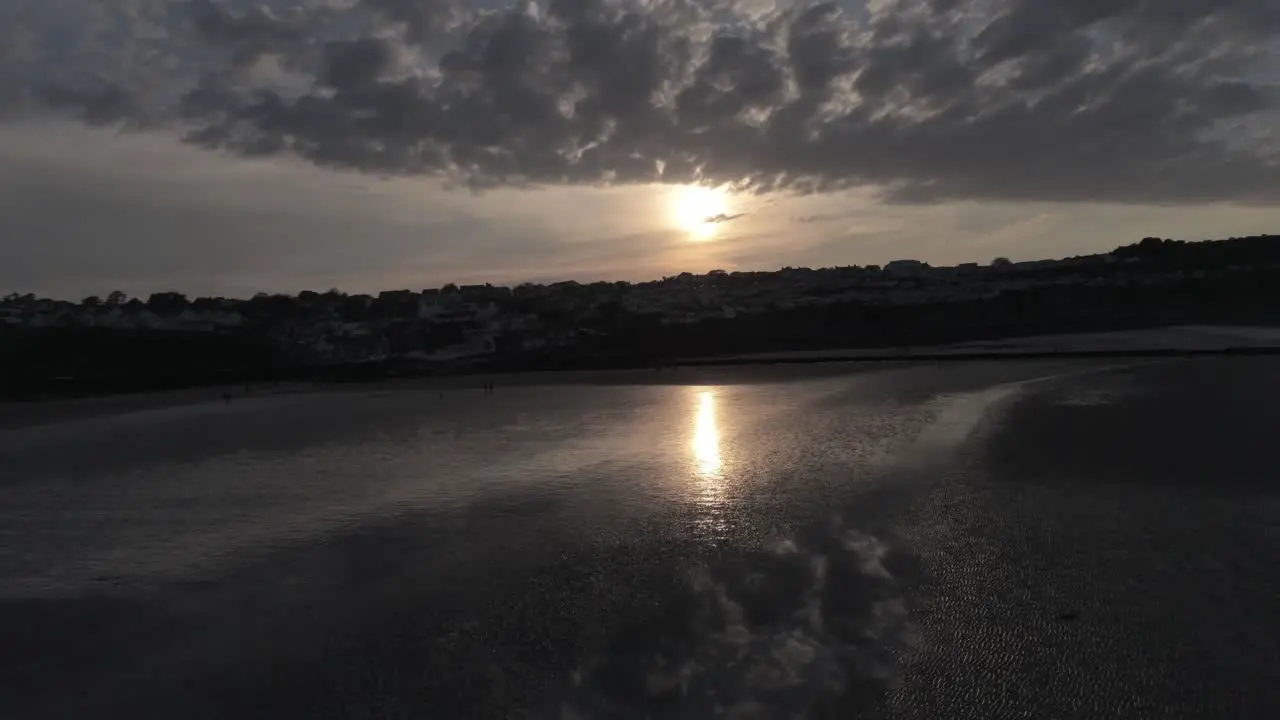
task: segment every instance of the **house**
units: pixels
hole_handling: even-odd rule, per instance
[[[419,320],[430,320],[438,316],[447,311],[443,301],[443,297],[439,291],[425,291],[417,299],[417,316]]]
[[[409,302],[415,297],[415,293],[409,290],[396,290],[392,291],[383,291],[378,294],[378,299],[384,302],[399,304]]]
[[[893,261],[884,266],[883,273],[892,278],[918,278],[927,275],[930,269],[929,264],[916,260],[905,259]]]
[[[482,285],[464,285],[459,288],[459,293],[465,301],[476,303],[497,302],[510,299],[513,294],[511,288],[504,286],[495,286],[487,283]]]

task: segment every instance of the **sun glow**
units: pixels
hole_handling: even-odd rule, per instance
[[[727,192],[723,189],[697,185],[672,187],[669,201],[671,221],[681,230],[689,234],[690,239],[699,241],[708,240],[715,236],[720,225],[729,213],[729,200]]]

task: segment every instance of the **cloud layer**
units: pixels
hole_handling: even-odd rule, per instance
[[[552,0],[481,10],[446,0],[312,0],[306,4],[135,0],[109,18],[120,31],[112,62],[85,62],[114,48],[101,34],[65,52],[82,67],[53,76],[0,71],[6,97],[23,81],[28,94],[91,123],[175,129],[196,145],[254,155],[291,154],[325,166],[386,174],[425,174],[472,186],[673,182],[733,183],[756,191],[820,192],[871,184],[902,203],[973,199],[1179,203],[1280,201],[1280,141],[1268,129],[1276,116],[1280,6],[1272,0],[871,0],[864,6],[802,5],[763,10],[731,0]],[[144,23],[163,32],[129,32]],[[59,0],[67,17],[76,2]]]

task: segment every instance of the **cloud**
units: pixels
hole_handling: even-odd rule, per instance
[[[294,155],[323,166],[384,174],[428,175],[471,186],[685,182],[731,183],[745,191],[810,193],[873,185],[897,203],[927,203],[960,199],[1143,203],[1270,203],[1280,200],[1280,144],[1266,129],[1277,114],[1276,58],[1264,49],[1280,32],[1280,5],[1270,0],[881,0],[855,16],[830,3],[759,12],[727,0],[527,0],[502,10],[478,10],[445,0],[356,0],[254,5],[200,0],[179,4],[166,17],[171,45],[149,49],[185,71],[186,86],[157,94],[154,76],[136,69],[88,81],[65,74],[45,99],[91,123],[166,123],[200,146],[255,155]],[[298,79],[285,88],[252,70],[269,57]],[[175,47],[192,38],[202,43],[197,51]]]
[[[730,214],[721,213],[705,218],[702,222],[709,224],[719,224],[732,221],[747,215],[746,212]]]
[[[797,224],[811,224],[829,222],[842,220],[848,218],[848,214],[834,213],[825,213],[823,214],[797,215],[789,217],[789,222]]]

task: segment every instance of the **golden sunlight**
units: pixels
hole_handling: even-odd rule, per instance
[[[720,439],[716,419],[715,396],[712,391],[701,391],[698,395],[698,407],[696,411],[692,444],[698,474],[705,478],[718,478],[722,464],[720,448]]]
[[[688,233],[691,240],[701,241],[708,240],[714,237],[723,218],[729,214],[728,194],[724,189],[697,185],[672,187],[669,202],[671,221],[681,230]]]

